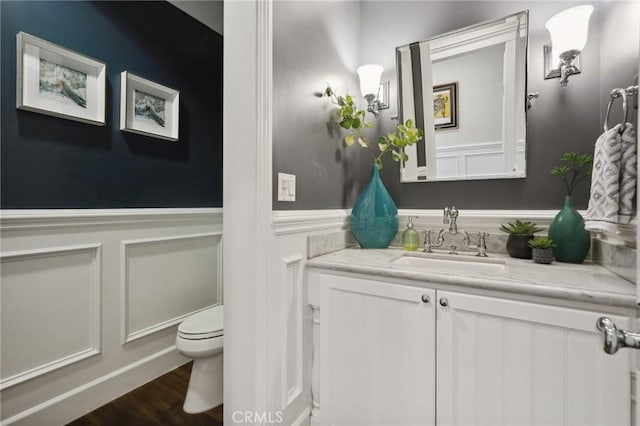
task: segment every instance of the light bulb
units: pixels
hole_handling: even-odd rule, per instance
[[[359,76],[361,92],[363,96],[370,95],[377,97],[380,83],[380,79],[383,71],[383,67],[379,65],[375,64],[367,64],[369,65],[364,65],[358,68],[357,72]]]

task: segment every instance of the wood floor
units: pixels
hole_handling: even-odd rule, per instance
[[[185,425],[190,426],[217,426],[223,424],[223,410],[222,405],[203,413],[197,414],[187,414],[182,410],[192,364],[191,362],[170,372],[136,389],[68,424],[68,426],[136,426],[154,425],[173,426]]]

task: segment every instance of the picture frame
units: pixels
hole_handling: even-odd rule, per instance
[[[17,50],[16,107],[19,109],[100,126],[105,126],[106,72],[106,64],[94,59],[24,32],[19,32],[16,36]]]
[[[121,75],[120,124],[120,130],[158,138],[171,141],[179,141],[179,91],[170,88],[138,76],[128,71],[123,71]]]
[[[434,117],[435,129],[437,130],[458,128],[458,83],[456,82],[433,86]]]

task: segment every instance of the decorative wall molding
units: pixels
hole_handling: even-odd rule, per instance
[[[205,233],[144,239],[121,241],[121,287],[122,345],[158,332],[178,324],[191,315],[221,303],[222,287],[221,273],[222,269],[221,258],[222,254],[221,240],[222,232]],[[134,331],[130,329],[130,310],[132,307],[128,297],[129,291],[131,285],[129,273],[129,267],[130,259],[129,252],[132,247],[146,245],[165,245],[168,243],[194,239],[210,238],[214,237],[214,242],[217,254],[216,258],[217,266],[217,274],[215,286],[217,294],[217,299],[218,303],[205,306],[195,310],[190,311],[175,317],[168,318],[153,325],[139,330]],[[176,283],[176,286],[181,286],[183,283]],[[184,279],[189,279],[186,275]]]
[[[332,210],[298,210],[294,211],[278,210],[273,211],[273,223],[274,231],[276,236],[299,233],[346,229],[349,223],[350,209],[336,209]]]
[[[282,235],[328,231],[347,230],[349,225],[350,209],[342,210],[310,210],[288,211],[273,211],[273,222],[276,235]],[[459,220],[461,225],[470,230],[498,229],[501,224],[517,219],[535,222],[539,225],[548,228],[560,208],[552,210],[512,210],[504,209],[500,210],[476,209],[462,211]],[[418,218],[414,223],[421,225],[441,227],[442,223],[442,209],[399,209],[398,213],[402,222],[410,215]],[[608,235],[596,234],[597,238],[616,243],[634,246],[636,231],[636,218],[629,225],[619,224],[614,233]],[[587,210],[579,210],[580,214],[584,217]]]
[[[436,147],[436,154],[443,153],[453,152],[455,153],[473,151],[486,152],[484,151],[493,152],[502,152],[504,144],[504,141],[492,141],[488,142],[482,142],[459,144],[442,146],[442,145]]]
[[[303,304],[303,254],[291,256],[281,259],[281,281],[282,285],[281,328],[282,343],[281,352],[281,405],[283,412],[302,394],[303,380],[303,327],[304,321],[302,312]],[[294,377],[289,380],[288,374],[291,365],[295,366],[294,371]],[[294,341],[290,342],[293,337]]]
[[[492,231],[497,232],[501,224],[518,219],[524,221],[533,221],[547,230],[560,209],[547,210],[464,210],[460,213],[458,220],[458,226],[470,231]],[[406,216],[413,216],[418,218],[414,220],[415,225],[437,229],[442,228],[442,210],[404,209],[399,209],[398,213],[400,217],[401,223],[406,223]],[[631,224],[619,224],[613,234],[594,233],[594,237],[615,244],[624,245],[635,247],[636,229],[637,220],[633,219]],[[577,210],[584,217],[587,210]]]
[[[4,326],[24,324],[24,332],[12,338],[17,343],[2,345],[2,364],[5,381],[0,385],[3,402],[0,425],[65,424],[187,361],[174,349],[176,324],[186,312],[200,310],[222,298],[221,278],[222,268],[215,269],[215,265],[222,265],[222,209],[131,209],[97,210],[73,209],[71,210],[0,210],[0,227],[2,243],[2,302],[20,307],[28,305],[30,309],[53,306],[48,325],[50,339],[23,344],[19,336],[35,336],[33,329],[42,319],[29,323],[29,311],[2,309]],[[129,246],[133,258],[132,271],[136,292],[135,305],[150,311],[135,310],[132,333],[151,325],[157,328],[145,329],[146,337],[122,348],[122,242],[152,241],[148,247],[137,245]],[[188,269],[200,285],[184,286],[184,280],[172,288],[154,286],[153,273],[154,264],[173,268],[173,253],[186,259],[177,260],[177,275]],[[30,349],[44,346],[48,349],[37,352],[39,356],[29,363]],[[33,283],[45,283],[45,292],[38,291],[38,286],[23,285]],[[145,290],[154,304],[144,305]],[[181,286],[192,289],[183,294],[189,301],[180,296]],[[79,320],[68,326],[70,314]],[[205,239],[182,238],[203,235]],[[3,343],[7,342],[8,334],[3,334]],[[167,350],[147,358],[163,348]],[[6,289],[15,290],[12,296]]]
[[[496,233],[501,224],[518,219],[524,221],[532,221],[547,229],[553,219],[559,210],[461,210],[458,220],[459,227],[469,230],[495,230]],[[400,209],[398,213],[401,217],[401,222],[406,222],[406,216],[412,216],[417,217],[413,222],[419,226],[430,226],[434,229],[439,229],[443,227],[442,222],[443,210],[439,209],[435,210]],[[579,212],[584,215],[584,211]]]
[[[280,300],[278,257],[273,257],[272,184],[273,26],[272,14],[273,0],[255,0],[238,2],[226,2],[224,9],[225,34],[224,39],[224,55],[223,138],[224,187],[223,200],[225,211],[224,234],[230,236],[224,244],[224,295],[226,304],[232,309],[225,310],[225,333],[233,338],[225,340],[225,379],[235,384],[224,389],[225,423],[233,423],[232,412],[250,407],[256,412],[269,412],[280,405],[279,388],[268,378],[273,375],[279,376],[279,345],[269,345],[271,338],[277,339],[280,326],[280,312],[271,308]],[[248,159],[244,167],[232,167],[239,157]],[[239,49],[251,53],[246,55],[236,55]]]
[[[525,25],[516,21],[508,21],[499,25],[486,26],[468,31],[466,35],[456,36],[456,31],[443,34],[430,42],[432,46],[432,60],[440,60],[450,56],[457,55],[507,41],[516,37],[516,30],[521,33]]]
[[[64,408],[55,410],[56,406],[64,407],[73,406],[78,403],[72,401],[76,397],[86,404],[85,394],[98,394],[102,399],[100,406],[127,391],[126,384],[129,380],[122,380],[122,376],[126,375],[130,378],[133,375],[145,377],[139,382],[144,383],[154,378],[154,376],[147,377],[141,371],[153,371],[157,368],[143,369],[151,364],[163,364],[162,370],[168,371],[182,364],[183,357],[177,353],[175,344],[119,369],[63,393],[17,414],[0,422],[0,426],[6,426],[14,424],[24,425],[37,424],[54,424],[60,421],[62,425],[73,419],[73,417],[60,420],[46,414],[53,408],[57,418],[62,413],[67,412]]]
[[[0,253],[0,262],[4,265],[9,262],[26,262],[35,261],[45,258],[61,258],[82,253],[87,253],[92,257],[88,265],[90,278],[88,293],[90,301],[89,312],[89,317],[84,319],[90,322],[89,334],[88,339],[90,343],[88,347],[75,353],[71,353],[0,380],[0,390],[4,390],[10,387],[80,361],[100,353],[101,349],[101,254],[102,244],[98,243],[69,246],[65,246],[5,252]],[[3,274],[1,286],[9,286],[7,277]],[[51,282],[52,287],[57,282]],[[39,336],[30,336],[37,339]],[[61,330],[62,333],[68,330]]]
[[[599,232],[595,233],[597,238],[615,245],[621,245],[635,248],[636,246],[637,220],[634,218],[630,224],[617,224],[613,232],[609,233],[601,233]]]
[[[99,226],[104,225],[117,225],[170,222],[209,221],[218,224],[222,223],[223,208],[152,208],[148,209],[54,209],[32,210],[0,210],[0,231],[23,229]]]
[[[525,162],[525,142],[521,140],[516,142],[516,155],[517,171],[498,171],[487,173],[486,170],[504,170],[505,159],[504,142],[500,141],[481,142],[443,146],[436,147],[436,168],[438,175],[438,180],[451,179],[469,179],[512,178],[516,172],[520,174],[524,172],[523,166]]]
[[[310,416],[311,408],[306,408],[300,415],[297,419],[293,421],[292,426],[304,426],[309,425],[310,421]]]
[[[281,235],[332,230],[334,231],[348,229],[350,214],[350,209],[342,210],[273,211],[273,221],[276,235]],[[535,221],[543,226],[548,226],[559,210],[465,210],[461,212],[459,220],[461,224],[493,227],[498,226],[508,220],[518,219]],[[419,218],[415,223],[424,224],[435,224],[442,225],[442,209],[399,209],[398,213],[402,222],[409,215]],[[586,211],[579,211],[584,215]]]
[[[315,425],[320,425],[320,342],[320,306],[311,304],[311,307],[313,312],[312,321],[312,371],[311,387],[312,395],[311,424]],[[319,292],[319,288],[315,291]]]

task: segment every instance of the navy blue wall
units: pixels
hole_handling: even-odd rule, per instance
[[[2,1],[0,5],[1,21],[1,148],[0,167],[1,177],[0,202],[3,209],[18,208],[218,207],[222,205],[222,36],[166,2],[60,2]],[[107,63],[107,126],[100,127],[16,109],[16,35],[20,30]],[[174,142],[119,131],[120,72],[125,70],[180,91],[180,141]]]

